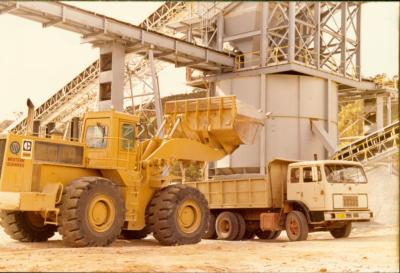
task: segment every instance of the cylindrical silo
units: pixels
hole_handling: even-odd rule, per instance
[[[231,155],[213,164],[215,169],[229,169],[231,173],[254,172],[264,172],[265,163],[274,158],[282,158],[302,160],[313,160],[315,154],[321,159],[327,158],[328,154],[321,141],[311,130],[311,120],[321,123],[325,129],[331,143],[337,144],[337,84],[329,80],[315,77],[289,74],[260,74],[252,76],[246,76],[226,79],[215,82],[215,95],[219,96],[226,95],[235,95],[244,102],[253,105],[265,113],[271,113],[266,120],[264,128],[256,142],[252,145],[243,145]]]

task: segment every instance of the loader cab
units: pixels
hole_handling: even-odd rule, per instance
[[[84,119],[81,142],[85,144],[85,163],[88,168],[103,169],[129,168],[133,167],[136,156],[137,140],[136,138],[137,134],[136,125],[139,119],[135,116],[115,111],[105,111],[103,112],[94,112],[86,113]]]

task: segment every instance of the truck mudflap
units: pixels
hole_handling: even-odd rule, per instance
[[[324,220],[329,221],[342,221],[346,220],[357,221],[369,221],[373,218],[373,214],[371,211],[367,210],[368,211],[338,211],[324,212]]]
[[[3,210],[31,211],[44,212],[57,211],[56,205],[61,199],[63,187],[62,184],[52,183],[45,186],[42,192],[0,192],[0,209]]]

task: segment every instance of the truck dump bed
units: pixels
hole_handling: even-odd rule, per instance
[[[224,178],[206,181],[185,182],[186,185],[196,188],[203,193],[208,201],[210,209],[235,208],[266,208],[272,206],[271,191],[271,185],[265,176],[253,177],[233,178],[232,179]]]
[[[230,154],[242,144],[252,144],[260,127],[264,125],[264,116],[256,109],[237,100],[235,96],[229,96],[225,97],[212,97],[179,101],[172,101],[165,103],[164,112],[167,121],[165,129],[166,133],[173,131],[173,137],[179,137],[193,139],[214,148],[223,149],[226,154]],[[179,118],[181,124],[173,130],[174,125]]]
[[[240,175],[216,177],[207,181],[185,182],[186,185],[196,188],[203,193],[208,201],[210,209],[214,209],[235,208],[239,209],[254,208],[281,208],[283,204],[286,191],[287,168],[289,164],[295,162],[294,160],[274,159],[268,164],[267,175],[251,175],[253,176]]]

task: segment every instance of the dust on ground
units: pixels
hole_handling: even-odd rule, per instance
[[[63,245],[58,234],[48,242],[42,243],[22,243],[11,240],[1,230],[0,237],[0,271],[126,271],[169,271],[192,272],[204,271],[213,272],[229,272],[233,271],[250,272],[258,271],[307,272],[324,272],[328,271],[343,272],[397,272],[399,268],[398,249],[398,227],[367,223],[355,224],[351,237],[346,239],[333,239],[328,232],[310,233],[308,241],[296,242],[289,242],[284,231],[277,240],[222,241],[218,240],[203,240],[200,244],[181,246],[162,247],[150,236],[143,240],[118,240],[108,247],[98,248],[68,248]]]

